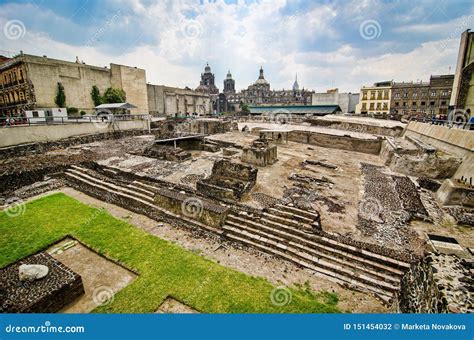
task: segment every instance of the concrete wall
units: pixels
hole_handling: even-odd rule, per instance
[[[383,139],[381,138],[364,139],[348,136],[340,136],[327,134],[316,132],[294,130],[289,132],[288,133],[288,141],[315,145],[328,148],[332,148],[378,155],[380,152]],[[269,139],[271,139],[271,132],[265,132],[265,130],[259,130],[259,133],[264,134]],[[254,128],[252,132],[256,129]]]
[[[126,93],[127,101],[138,108],[130,111],[133,113],[148,113],[148,104],[146,86],[146,79],[145,70],[133,67],[111,64],[109,68],[101,67],[37,56],[29,55],[24,55],[20,58],[26,63],[27,76],[33,84],[37,108],[49,108],[57,106],[54,101],[57,91],[57,85],[59,82],[63,84],[65,91],[67,107],[75,107],[88,113],[93,112],[94,104],[91,97],[92,86],[97,86],[102,95],[108,87],[113,87],[123,89]]]
[[[137,113],[148,114],[149,110],[148,105],[147,88],[145,70],[134,67],[125,66],[123,65],[111,64],[111,78],[110,82],[112,87],[123,89],[126,93],[126,101],[138,107],[129,111],[132,113]]]
[[[75,107],[90,113],[94,106],[90,93],[93,85],[96,85],[102,93],[110,86],[110,70],[108,69],[73,63],[57,61],[57,62],[47,58],[37,57],[28,57],[28,75],[33,84],[36,101],[36,107],[41,107],[48,108],[57,106],[54,101],[57,93],[57,85],[60,81],[64,86],[66,98],[66,105],[69,107]]]
[[[49,125],[27,126],[0,129],[0,147],[4,147],[29,143],[43,142],[50,141],[54,141],[76,136],[86,135],[98,133],[105,133],[114,131],[113,125],[106,125],[90,123],[70,123],[72,124],[58,125]],[[144,120],[135,120],[131,121],[117,121],[120,130],[148,129],[148,122]]]
[[[201,115],[210,113],[211,108],[209,95],[192,90],[166,86],[162,85],[155,85],[147,84],[146,91],[147,89],[149,111],[153,114],[157,113],[169,116],[175,116],[179,114],[183,115],[187,112],[191,114],[195,112]]]
[[[462,163],[455,174],[453,178],[468,177],[472,177],[474,173],[474,131],[452,128],[441,126],[417,122],[410,122],[405,131],[404,135],[416,137],[424,142],[433,146],[445,152],[459,157],[463,159]]]

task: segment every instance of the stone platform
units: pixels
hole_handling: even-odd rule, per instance
[[[59,261],[55,259],[45,252],[41,252],[18,261],[4,268],[0,269],[0,312],[5,313],[52,313],[57,312],[83,294],[84,290],[82,278],[76,273]],[[18,267],[23,264],[39,264],[47,266],[50,272],[43,278],[38,280],[21,282],[18,273]]]

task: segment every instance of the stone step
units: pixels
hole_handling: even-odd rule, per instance
[[[276,207],[281,210],[291,213],[298,216],[302,216],[307,218],[313,221],[318,220],[321,218],[318,214],[307,211],[294,207],[286,206],[281,204],[277,204]]]
[[[299,228],[303,227],[303,223],[300,222],[294,219],[291,219],[284,217],[272,214],[272,213],[263,212],[262,215],[269,220],[274,221],[278,223],[297,228]]]
[[[349,288],[353,288],[360,291],[372,293],[383,302],[388,305],[389,305],[394,295],[386,291],[370,285],[365,285],[358,281],[346,276],[338,274],[330,270],[324,269],[326,268],[316,266],[295,256],[254,241],[244,237],[231,233],[227,233],[226,236],[230,239],[237,241],[267,253],[272,254],[304,267],[312,270],[323,275],[331,281],[339,284],[343,286],[349,286]]]
[[[324,259],[335,264],[340,267],[353,268],[350,271],[352,275],[356,276],[364,273],[374,278],[376,283],[379,280],[386,282],[391,286],[399,287],[400,277],[386,274],[385,272],[380,272],[371,268],[371,267],[349,258],[342,258],[340,254],[328,252],[327,249],[316,248],[312,248],[293,241],[288,240],[283,237],[268,233],[260,230],[256,230],[228,221],[223,230],[227,230],[230,226],[234,232],[240,229],[253,234],[261,239],[269,239],[295,249],[311,256],[311,258]]]
[[[118,191],[113,190],[111,187],[98,184],[80,176],[76,174],[68,172],[64,172],[66,176],[80,182],[84,185],[92,186],[94,189],[98,189],[110,194],[116,195],[132,199],[157,211],[161,214],[171,219],[179,220],[183,221],[185,226],[191,226],[195,228],[214,233],[219,235],[222,234],[222,230],[209,226],[193,220],[184,216],[178,215],[160,207],[149,201],[141,199],[142,198],[132,195],[125,193],[127,192],[116,190]],[[82,187],[77,187],[78,190],[81,191]],[[127,209],[131,208],[127,206],[122,206]],[[119,205],[120,202],[115,202],[113,203]]]
[[[140,186],[135,184],[136,183],[131,183],[127,185],[127,187],[133,190],[135,190],[142,193],[143,194],[148,195],[150,197],[154,197],[155,195],[155,193],[145,189],[144,188]]]
[[[153,204],[154,200],[153,196],[143,194],[143,193],[138,192],[135,190],[131,190],[103,180],[92,176],[79,170],[73,169],[69,169],[65,171],[67,172],[65,173],[72,173],[85,178],[99,185],[110,187],[112,190],[121,191],[133,196],[136,196],[141,199],[149,202]]]
[[[348,251],[344,248],[340,247],[334,247],[333,244],[335,241],[313,234],[310,235],[304,232],[283,226],[285,228],[271,228],[254,221],[242,218],[229,213],[227,217],[228,223],[233,221],[240,225],[246,225],[258,230],[259,229],[285,237],[291,241],[306,245],[310,247],[315,247],[333,254],[342,258],[345,258],[351,261],[357,261],[366,265],[370,266],[375,269],[390,272],[391,275],[401,276],[405,273],[398,269],[379,262],[380,261],[373,261],[370,255],[365,254],[363,256],[355,249]]]
[[[269,207],[268,212],[274,215],[283,217],[289,219],[308,224],[314,223],[313,219],[298,215],[296,215],[293,213],[285,211],[275,208],[270,208]]]

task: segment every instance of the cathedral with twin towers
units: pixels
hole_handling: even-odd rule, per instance
[[[223,82],[224,87],[222,92],[220,93],[218,88],[215,84],[215,76],[212,72],[209,64],[206,64],[204,71],[201,75],[201,80],[199,85],[196,89],[196,91],[208,93],[211,97],[214,104],[214,111],[218,112],[231,111],[238,111],[241,103],[251,106],[268,106],[311,105],[312,95],[314,91],[300,89],[296,75],[292,88],[288,90],[272,90],[269,82],[265,79],[263,67],[260,67],[258,79],[255,82],[239,92],[235,90],[235,81],[232,77],[230,70],[228,72]]]

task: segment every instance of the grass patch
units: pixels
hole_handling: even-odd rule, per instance
[[[59,192],[27,203],[25,213],[20,216],[10,217],[4,212],[0,212],[0,268],[44,249],[68,235],[76,238],[98,252],[121,263],[139,273],[139,277],[131,284],[119,292],[111,304],[97,308],[93,312],[133,313],[154,312],[169,294],[170,295],[196,309],[207,313],[314,313],[339,312],[337,305],[338,300],[335,294],[310,292],[307,287],[291,288],[291,302],[283,306],[277,306],[272,303],[270,296],[275,287],[263,278],[252,277],[220,265],[169,242],[151,235],[123,221],[116,219],[105,211],[88,206]]]

